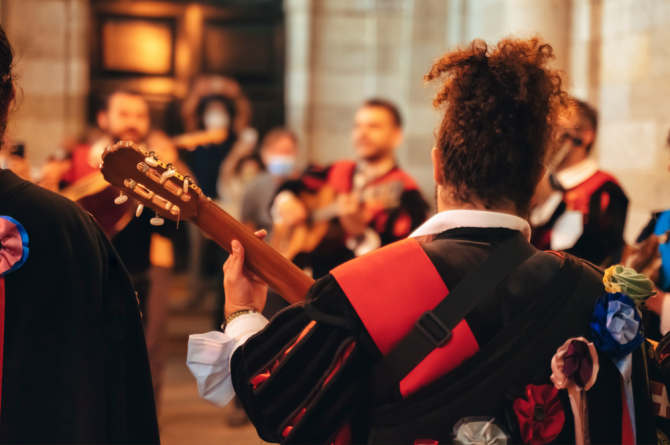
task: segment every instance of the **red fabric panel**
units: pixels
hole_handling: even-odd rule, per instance
[[[589,202],[594,192],[607,182],[613,182],[618,185],[617,180],[609,174],[604,172],[598,171],[583,183],[566,192],[564,198],[567,206],[567,210],[573,210],[580,211],[585,214],[589,214]]]
[[[89,159],[91,146],[87,144],[81,144],[76,147],[72,153],[71,163],[71,167],[64,175],[62,179],[69,184],[73,183],[82,178],[96,171],[98,169],[89,165]]]
[[[448,290],[434,266],[415,240],[409,239],[391,245],[349,262],[335,269],[332,273],[338,282],[381,352],[386,355],[413,327],[416,320],[426,311],[432,309],[448,294]],[[460,365],[463,361],[476,353],[480,349],[466,322],[462,321],[453,331],[451,340],[444,346],[435,350],[400,383],[400,390],[404,397],[408,395]]]
[[[339,161],[331,166],[328,176],[328,184],[339,193],[347,193],[351,191],[354,171],[356,166],[355,162],[346,160],[344,161]]]
[[[252,385],[253,389],[257,389],[269,378],[271,374],[281,361],[292,349],[296,345],[304,338],[311,329],[315,326],[316,322],[312,321],[305,327],[295,342],[283,353],[281,357],[277,360],[268,368],[264,372],[257,375],[253,377],[250,381]]]
[[[386,174],[378,178],[370,183],[370,185],[375,185],[387,182],[399,181],[403,183],[405,191],[413,190],[417,190],[418,186],[412,177],[402,170],[398,168],[394,168]]]

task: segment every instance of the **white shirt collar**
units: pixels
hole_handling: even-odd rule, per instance
[[[593,176],[598,170],[598,166],[597,162],[591,159],[585,159],[577,164],[560,171],[555,174],[555,177],[565,190],[569,190],[581,184]]]
[[[422,238],[418,241],[428,241],[425,237],[429,238],[450,229],[465,227],[486,228],[506,228],[522,232],[530,241],[531,229],[527,221],[519,217],[507,214],[488,211],[474,210],[450,210],[438,213],[431,218],[410,235],[410,237],[417,238]]]

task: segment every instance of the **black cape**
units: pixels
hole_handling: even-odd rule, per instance
[[[12,217],[25,228],[29,238],[29,257],[21,267],[5,276],[6,302],[0,425],[0,443],[160,443],[149,364],[140,314],[134,290],[127,273],[110,242],[92,217],[71,201],[23,180],[10,171],[3,169],[0,173],[0,215]]]

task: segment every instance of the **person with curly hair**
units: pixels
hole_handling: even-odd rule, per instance
[[[594,353],[589,321],[598,297],[605,292],[601,270],[567,254],[539,252],[530,245],[530,202],[553,154],[551,147],[557,122],[568,101],[559,72],[550,67],[554,49],[540,39],[505,38],[493,46],[479,39],[438,59],[424,79],[440,86],[433,105],[443,112],[432,154],[438,213],[407,238],[346,263],[315,283],[303,304],[291,306],[268,321],[262,316],[267,286],[243,267],[244,247],[233,241],[233,253],[225,265],[226,322],[224,331],[190,337],[188,362],[204,399],[223,407],[236,393],[263,441],[289,443],[587,443],[650,442],[655,439],[655,429],[645,411],[650,405],[644,371],[637,366],[644,357],[637,343],[628,344],[626,352],[635,349],[634,369],[628,381],[635,389],[635,411],[622,396],[621,375],[612,360]],[[588,390],[588,421],[580,403],[574,411],[565,387],[569,366],[578,366],[581,385]],[[552,358],[556,355],[564,365],[552,375]],[[570,364],[561,345],[568,343]],[[583,394],[573,385],[570,394]]]

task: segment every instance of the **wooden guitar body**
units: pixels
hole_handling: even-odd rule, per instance
[[[227,251],[231,253],[231,241],[238,240],[245,247],[245,265],[290,303],[303,301],[308,290],[314,281],[270,246],[255,236],[253,232],[229,215],[204,195],[198,187],[190,182],[178,172],[147,153],[131,142],[120,142],[107,148],[103,154],[103,163],[101,169],[104,178],[122,192],[155,211],[162,216],[175,221],[189,219]]]

